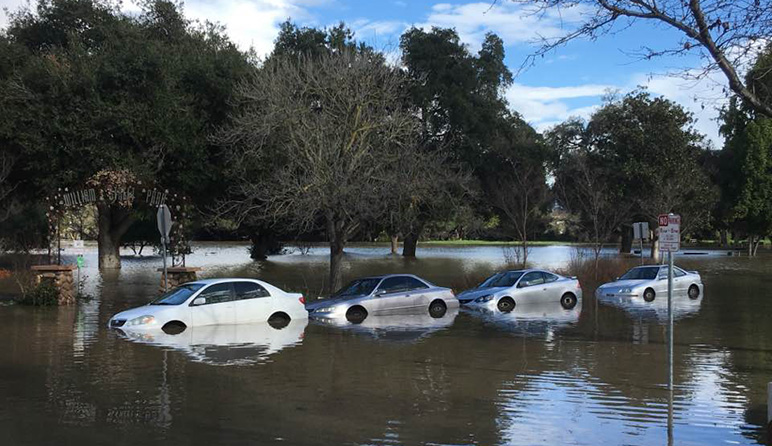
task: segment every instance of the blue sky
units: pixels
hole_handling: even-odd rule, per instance
[[[506,46],[508,64],[514,73],[535,48],[533,41],[540,35],[555,35],[573,28],[583,11],[567,11],[560,15],[536,16],[507,0],[460,1],[400,0],[188,0],[185,4],[186,14],[193,19],[217,21],[225,25],[231,38],[244,48],[253,46],[260,55],[269,52],[281,22],[289,18],[301,25],[324,27],[343,21],[356,32],[357,38],[389,53],[397,60],[399,35],[410,26],[426,27],[454,27],[472,52],[476,52],[485,33],[491,31],[502,37]],[[697,56],[640,61],[632,53],[643,45],[661,49],[680,38],[675,31],[642,23],[622,32],[593,41],[576,41],[550,54],[516,77],[514,85],[505,92],[510,106],[541,131],[572,116],[587,117],[601,104],[603,95],[610,91],[625,93],[640,85],[647,86],[652,93],[666,96],[692,111],[698,120],[696,128],[711,140],[715,149],[721,147],[715,109],[723,104],[721,89],[725,82],[720,76],[698,82],[685,80],[668,74],[688,68],[699,68],[701,62]],[[0,0],[1,5],[14,9],[25,0]],[[137,9],[130,0],[124,0],[124,8],[129,11]],[[7,22],[2,16],[0,26]]]

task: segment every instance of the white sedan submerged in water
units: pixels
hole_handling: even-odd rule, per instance
[[[560,303],[563,308],[569,310],[574,308],[582,297],[582,290],[579,281],[574,277],[564,277],[544,270],[516,270],[497,273],[487,279],[475,288],[465,291],[458,295],[459,302],[472,306],[482,306],[508,313],[521,303],[548,302]]]
[[[668,265],[648,265],[633,268],[613,282],[601,285],[596,291],[596,297],[601,298],[641,298],[646,302],[653,302],[658,296],[667,295],[668,283]],[[695,271],[687,271],[674,266],[673,271],[673,288],[675,293],[685,293],[692,299],[696,299],[703,293],[703,285],[699,273]]]
[[[263,281],[251,279],[210,279],[186,283],[159,297],[147,305],[120,312],[110,319],[109,326],[126,330],[171,329],[183,329],[187,327],[226,324],[243,324],[263,322],[279,319],[289,320],[296,319],[307,319],[304,297],[300,294],[286,292]]]

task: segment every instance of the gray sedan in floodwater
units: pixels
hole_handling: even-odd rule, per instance
[[[668,283],[668,267],[664,265],[647,265],[633,268],[613,282],[601,285],[596,291],[596,297],[601,298],[635,298],[642,299],[646,302],[653,302],[658,296],[667,295]],[[687,271],[674,265],[673,272],[673,288],[675,293],[685,293],[692,299],[696,299],[703,293],[703,284],[698,271]]]
[[[540,270],[527,269],[523,270],[504,271],[497,273],[488,278],[475,288],[463,292],[458,295],[459,302],[472,306],[482,306],[508,313],[512,311],[518,304],[537,301],[559,303],[565,309],[573,309],[582,297],[582,290],[579,281],[574,277],[566,277],[546,271]]]
[[[458,308],[460,304],[450,288],[439,287],[414,275],[394,274],[381,276],[362,278],[353,281],[342,288],[327,299],[320,299],[305,306],[312,318],[344,318],[356,323],[361,322],[370,315],[382,316],[426,312],[433,317],[442,317],[449,308]]]

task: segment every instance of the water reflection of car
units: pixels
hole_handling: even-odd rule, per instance
[[[308,315],[304,306],[304,299],[301,294],[289,293],[260,280],[250,279],[210,279],[186,283],[168,292],[144,306],[121,312],[110,318],[109,327],[131,330],[149,330],[161,328],[167,329],[224,324],[240,324],[260,322],[279,319],[289,320],[296,319],[307,319]]]
[[[466,313],[480,318],[485,322],[493,325],[497,328],[504,331],[538,336],[554,333],[556,330],[577,324],[581,315],[582,305],[580,304],[568,309],[549,301],[539,300],[530,300],[518,304],[511,312],[502,312],[486,306],[466,306],[464,310]]]
[[[614,281],[600,286],[596,291],[596,298],[639,298],[647,302],[652,302],[659,296],[666,295],[668,287],[668,266],[662,265],[648,265],[633,268]],[[673,267],[673,288],[676,293],[684,293],[693,299],[697,299],[703,292],[703,285],[699,273],[695,271],[686,271],[678,267]]]
[[[313,318],[344,318],[353,322],[360,322],[366,319],[368,315],[382,316],[428,312],[431,316],[440,317],[449,309],[459,307],[458,301],[450,288],[439,287],[414,275],[393,274],[383,276],[360,278],[349,283],[326,299],[320,299],[305,306],[309,313]]]
[[[304,332],[308,322],[307,319],[290,320],[283,328],[277,328],[265,322],[246,324],[216,325],[189,327],[178,334],[169,334],[160,329],[139,331],[129,330],[118,330],[128,340],[181,351],[195,361],[218,365],[230,365],[256,363],[264,361],[270,356],[286,348],[300,344],[304,337]]]
[[[461,303],[473,306],[483,306],[503,312],[510,312],[520,304],[534,301],[558,303],[565,309],[574,308],[582,295],[581,285],[575,277],[565,277],[551,272],[540,270],[527,269],[499,272],[489,277],[475,288],[460,293],[458,298]]]
[[[352,323],[343,318],[325,318],[313,319],[314,323],[324,326],[333,327],[380,340],[395,342],[412,342],[450,327],[458,314],[458,307],[447,310],[443,316],[439,317],[432,316],[425,310],[420,314],[411,314],[369,317],[360,323]]]
[[[666,291],[664,291],[665,298],[658,298],[650,302],[645,301],[641,296],[608,296],[606,295],[598,296],[598,301],[605,305],[619,308],[637,319],[654,321],[665,323],[668,319],[668,307]],[[702,300],[701,296],[692,298],[685,292],[680,292],[674,293],[672,303],[673,315],[674,319],[681,319],[697,314],[701,307]]]

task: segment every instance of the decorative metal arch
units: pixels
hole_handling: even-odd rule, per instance
[[[49,263],[54,263],[54,257],[51,253],[56,253],[56,263],[61,264],[61,223],[66,212],[74,210],[90,204],[105,202],[112,204],[119,204],[128,208],[144,205],[154,209],[164,204],[168,206],[171,212],[173,224],[171,230],[168,251],[172,258],[172,266],[185,266],[185,257],[192,252],[187,235],[192,208],[192,204],[187,196],[156,187],[144,186],[141,181],[129,180],[117,187],[103,187],[97,181],[89,180],[84,187],[73,188],[65,187],[46,197],[48,230],[47,240]]]

